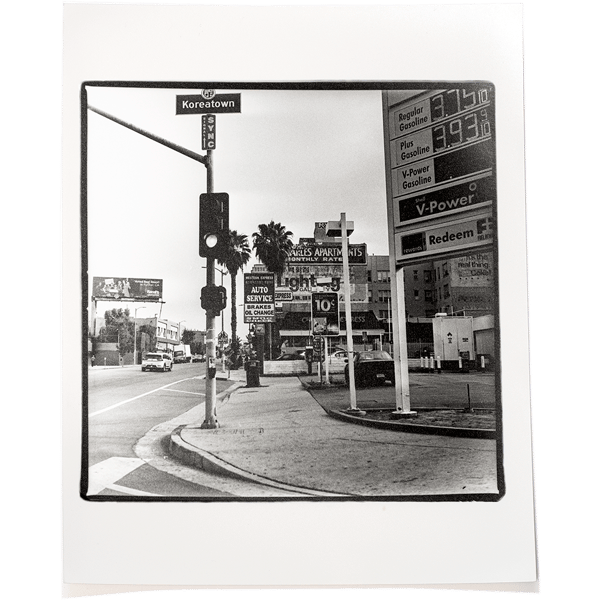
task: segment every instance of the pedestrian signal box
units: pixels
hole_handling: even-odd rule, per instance
[[[226,308],[227,302],[227,297],[226,288],[222,286],[216,286],[206,286],[201,289],[201,307],[207,311],[217,315]]]
[[[199,220],[199,255],[203,257],[218,259],[225,259],[228,250],[229,228],[229,195],[226,193],[208,193],[200,195]]]

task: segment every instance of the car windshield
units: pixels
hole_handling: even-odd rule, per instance
[[[369,352],[361,352],[359,355],[360,360],[392,360],[391,356],[387,352],[383,351],[373,351]]]
[[[146,360],[162,360],[162,356],[159,354],[149,354],[146,356]]]

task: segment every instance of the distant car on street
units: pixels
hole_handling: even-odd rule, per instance
[[[354,353],[354,371],[356,386],[379,385],[389,381],[393,384],[395,379],[394,370],[394,360],[386,351],[363,351]],[[347,385],[349,382],[349,365],[345,366],[345,378]]]
[[[154,352],[156,353],[147,353],[145,358],[142,361],[141,371],[172,371],[173,361],[170,355],[166,353]]]
[[[204,355],[196,354],[194,355],[192,355],[191,363],[198,362],[205,362],[205,358]]]

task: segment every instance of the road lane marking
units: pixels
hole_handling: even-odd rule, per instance
[[[183,390],[171,390],[171,391],[180,393],[191,394],[196,395],[205,396],[205,393],[194,392]]]
[[[96,495],[101,491],[127,475],[146,462],[139,458],[112,457],[89,467],[88,486],[88,495]]]
[[[172,385],[193,379],[194,378],[188,378],[181,380],[170,383],[145,393],[129,399],[122,401],[118,403],[105,408],[94,412],[89,414],[89,417],[93,417],[138,399],[148,395],[167,388]]]

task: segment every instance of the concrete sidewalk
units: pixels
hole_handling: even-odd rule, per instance
[[[228,376],[236,382],[233,389],[217,407],[218,429],[201,429],[201,423],[183,425],[172,431],[170,443],[171,453],[183,462],[209,471],[263,484],[279,489],[287,496],[295,493],[299,496],[360,496],[364,497],[497,494],[496,459],[496,441],[484,439],[469,439],[385,430],[341,421],[330,417],[303,386],[297,377],[262,377],[260,387],[245,387],[245,371],[232,371]],[[217,373],[220,379],[227,374]]]

